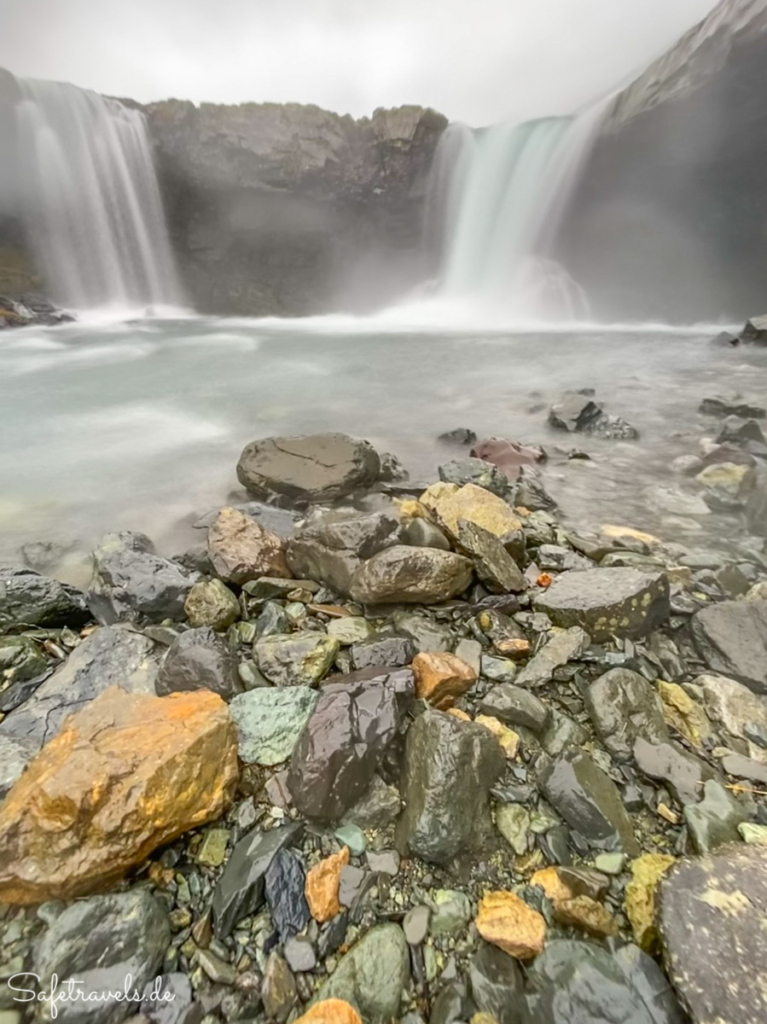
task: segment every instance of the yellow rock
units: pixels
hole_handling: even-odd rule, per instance
[[[661,545],[662,541],[653,535],[628,527],[612,524],[604,524],[601,528],[601,535],[606,538],[610,539],[631,538],[639,541],[651,547],[655,547]]]
[[[553,911],[555,919],[560,923],[577,929],[597,938],[604,938],[617,935],[619,930],[615,921],[607,909],[601,904],[587,896],[582,895],[573,898],[559,901],[554,903]]]
[[[662,877],[675,862],[675,857],[659,854],[644,854],[631,863],[632,879],[626,887],[625,898],[625,909],[632,926],[635,941],[645,952],[652,953],[658,949],[659,939],[655,923],[657,888]]]
[[[507,891],[489,892],[481,902],[475,922],[478,931],[482,938],[498,947],[511,956],[524,960],[530,959],[541,953],[545,944],[546,928],[544,918],[515,894]]]
[[[465,520],[476,524],[496,536],[501,537],[522,527],[521,521],[508,504],[502,499],[481,487],[473,484],[467,484],[460,488],[457,484],[437,483],[432,485],[421,495],[420,502],[453,537],[458,538],[458,520]]]
[[[354,1008],[346,1001],[339,999],[327,999],[314,1004],[309,1010],[296,1020],[293,1024],[362,1024],[361,1018]]]
[[[468,691],[476,683],[477,675],[474,669],[456,655],[439,652],[421,652],[416,655],[412,662],[412,669],[414,676],[416,696],[420,699],[425,699],[433,706],[441,710],[445,710],[451,707],[456,699]]]
[[[668,725],[685,737],[690,743],[696,746],[701,746],[705,740],[712,735],[712,728],[704,709],[688,695],[682,687],[677,684],[659,681],[657,685],[660,698],[662,702],[664,718]]]
[[[394,498],[393,502],[399,510],[400,520],[403,524],[413,519],[419,518],[430,519],[428,511],[419,501],[412,499],[400,499]]]
[[[471,716],[463,710],[456,708],[449,708],[446,713],[462,721],[468,722],[472,721]]]
[[[530,879],[530,884],[534,886],[541,886],[548,898],[555,902],[570,900],[574,898],[577,893],[561,878],[557,867],[548,867],[536,872]]]
[[[328,922],[342,910],[338,898],[341,870],[349,863],[350,851],[345,845],[338,853],[322,860],[307,873],[305,884],[305,893],[311,916],[320,923]]]
[[[502,747],[506,756],[509,760],[513,760],[518,756],[520,744],[520,737],[516,732],[503,724],[495,717],[483,715],[477,715],[474,721],[478,724],[482,725],[495,735]]]

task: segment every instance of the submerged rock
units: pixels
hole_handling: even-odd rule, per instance
[[[156,690],[160,697],[171,693],[205,689],[216,693],[227,701],[244,689],[238,673],[238,660],[230,646],[208,626],[183,632],[172,643],[166,654],[157,677]]]
[[[705,608],[695,614],[692,620],[692,631],[696,647],[701,657],[712,671],[733,679],[744,684],[756,693],[767,694],[767,601],[725,601]]]
[[[86,623],[90,618],[85,595],[75,589],[43,576],[30,569],[22,567],[0,568],[0,634],[12,628],[39,626],[46,627],[77,627]]]
[[[472,577],[472,566],[469,560],[457,554],[432,548],[419,548],[400,545],[386,549],[365,562],[355,573],[350,587],[351,597],[363,603],[436,603],[450,599],[467,589]]]
[[[223,581],[239,586],[262,577],[290,577],[285,557],[285,543],[281,536],[265,528],[261,524],[234,508],[222,508],[208,530],[208,554],[214,570]]]

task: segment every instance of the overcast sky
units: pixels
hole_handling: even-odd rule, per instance
[[[377,107],[413,103],[433,106],[453,119],[479,125],[503,119],[570,112],[640,69],[715,6],[715,0],[1,0],[0,65],[19,75],[68,81],[106,93],[147,101],[175,96],[200,102],[287,101],[309,102],[360,117]]]

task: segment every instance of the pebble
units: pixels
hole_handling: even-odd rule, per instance
[[[403,930],[408,943],[413,946],[419,946],[425,939],[429,929],[430,911],[429,907],[421,905],[410,909],[403,920]]]
[[[364,833],[361,828],[349,822],[337,829],[334,834],[337,840],[343,845],[348,846],[351,856],[360,856],[365,852],[367,841]]]

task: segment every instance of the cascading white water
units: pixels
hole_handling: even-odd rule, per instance
[[[607,101],[574,118],[550,118],[519,124],[506,123],[476,132],[459,125],[449,126],[440,143],[431,177],[427,244],[440,247],[441,260],[436,293],[439,299],[468,304],[489,314],[548,319],[589,319],[588,297],[562,266],[551,257],[559,226],[606,110]],[[434,230],[434,222],[442,223],[441,233]]]
[[[182,292],[176,272],[143,114],[116,101],[70,85],[34,80],[18,80],[14,164],[19,206],[35,257],[51,297],[64,306],[81,309],[108,306],[138,308],[182,305]]]

